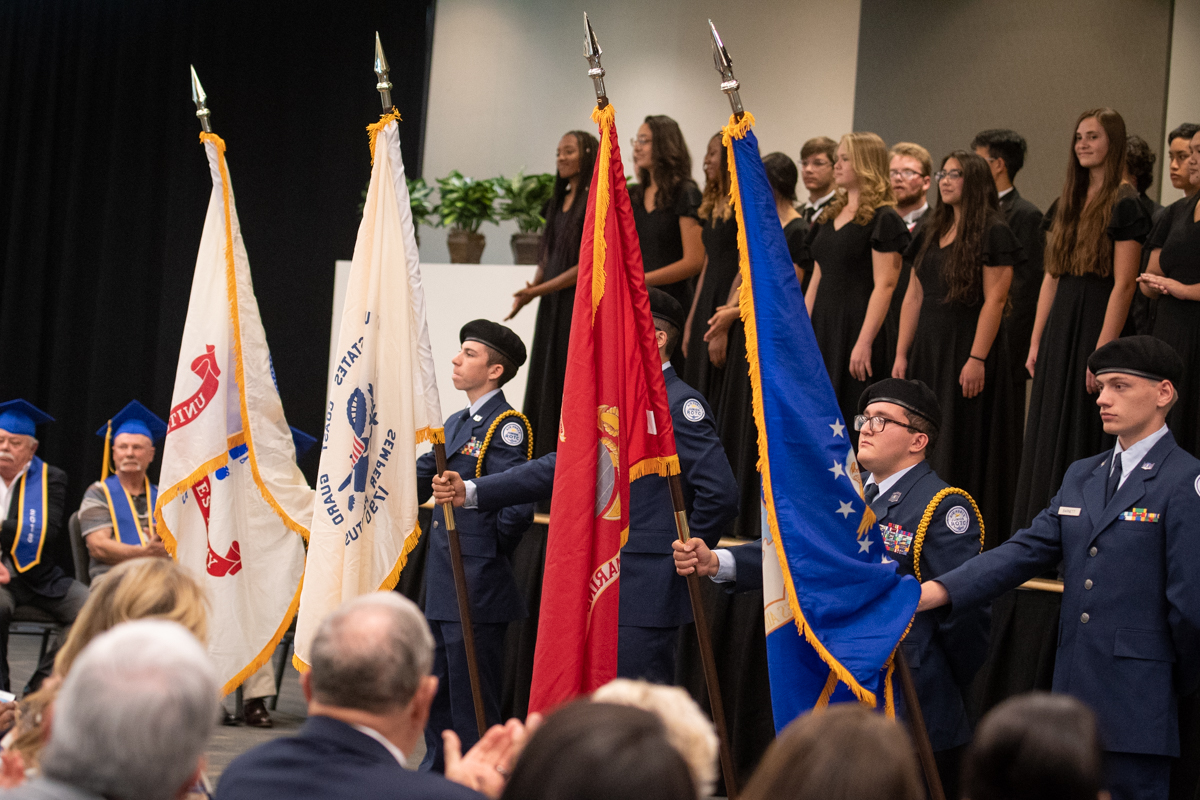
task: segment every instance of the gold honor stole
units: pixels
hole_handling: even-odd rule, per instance
[[[124,544],[134,546],[145,546],[149,540],[149,535],[153,533],[153,512],[158,493],[157,486],[151,485],[146,477],[146,496],[148,500],[148,531],[144,531],[139,521],[133,497],[123,488],[117,475],[113,475],[101,482],[107,501],[115,539]],[[114,502],[114,496],[124,500]]]
[[[19,573],[24,573],[40,562],[46,535],[48,506],[48,469],[42,460],[33,456],[25,473],[21,476],[18,491],[19,511],[17,531],[11,551],[14,564]]]

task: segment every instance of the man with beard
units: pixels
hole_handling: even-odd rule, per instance
[[[58,536],[62,525],[67,479],[66,472],[47,464],[35,455],[38,448],[36,426],[54,419],[23,399],[0,404],[0,509],[7,510],[0,531],[0,627],[0,689],[11,691],[7,655],[8,632],[17,606],[32,606],[44,611],[64,626],[72,624],[88,596],[87,587],[69,577],[51,561],[46,546]],[[58,647],[57,643],[48,649],[26,687],[26,693],[36,690],[50,673]]]
[[[919,224],[929,210],[927,194],[931,184],[932,164],[930,153],[921,145],[908,142],[899,142],[889,150],[889,182],[897,201],[896,208],[915,240]],[[885,323],[885,331],[887,338],[888,358],[894,360],[899,328],[900,313],[913,265],[911,258],[903,258],[900,275],[893,293]]]

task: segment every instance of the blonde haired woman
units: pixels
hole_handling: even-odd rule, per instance
[[[888,151],[882,139],[874,133],[860,132],[845,134],[838,145],[833,177],[838,193],[817,219],[808,237],[808,251],[814,265],[805,300],[822,355],[845,421],[853,418],[860,395],[869,383],[890,376],[885,337],[880,335],[901,268],[902,253],[911,239],[906,225],[895,209],[896,202],[888,177]],[[848,429],[846,434],[856,446],[857,436]]]

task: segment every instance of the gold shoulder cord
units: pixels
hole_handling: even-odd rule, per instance
[[[966,497],[972,508],[979,523],[980,531],[980,551],[982,552],[984,541],[984,525],[982,516],[973,498],[964,490],[951,487],[947,487],[936,494],[929,503],[922,517],[914,537],[913,552],[913,566],[914,574],[918,581],[921,581],[920,562],[920,556],[926,534],[934,513],[939,505],[946,497],[956,494]]]
[[[496,430],[505,419],[512,417],[518,417],[525,426],[527,438],[527,460],[532,459],[533,449],[533,435],[531,426],[527,418],[520,412],[513,408],[498,415],[489,427],[477,459],[475,478],[480,478],[483,474],[483,466],[486,453]]]

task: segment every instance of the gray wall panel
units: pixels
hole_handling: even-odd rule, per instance
[[[1171,0],[940,0],[862,0],[854,118],[855,129],[875,131],[890,144],[905,139],[927,146],[936,162],[951,149],[967,146],[977,130],[995,127],[1010,127],[1025,135],[1030,147],[1025,166],[1016,182],[1022,193],[1044,210],[1061,190],[1070,149],[1072,125],[1080,112],[1091,107],[1110,105],[1124,116],[1129,132],[1141,135],[1161,155],[1172,8]],[[1150,189],[1151,197],[1159,193],[1158,179]]]

